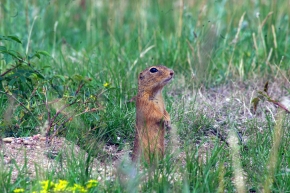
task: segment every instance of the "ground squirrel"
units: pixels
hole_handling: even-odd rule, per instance
[[[146,69],[139,74],[138,81],[138,93],[135,98],[136,102],[136,129],[134,145],[132,160],[136,161],[140,155],[144,156],[146,161],[149,162],[154,158],[155,159],[164,155],[164,140],[165,128],[171,129],[170,115],[166,112],[164,101],[162,95],[162,90],[165,85],[171,80],[174,74],[174,71],[164,66],[153,66]]]

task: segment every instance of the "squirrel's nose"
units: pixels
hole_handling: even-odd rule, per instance
[[[170,70],[170,76],[173,76],[174,75],[174,71],[172,70]]]

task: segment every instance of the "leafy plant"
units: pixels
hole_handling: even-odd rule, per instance
[[[276,105],[280,108],[284,110],[288,113],[290,113],[290,105],[289,101],[290,101],[288,97],[283,97],[282,100],[278,100],[274,99],[270,96],[269,97],[268,91],[268,87],[269,83],[267,81],[266,84],[265,83],[263,91],[258,91],[258,96],[250,101],[253,103],[254,111],[255,112],[256,112],[258,105],[260,101],[267,101],[272,103]]]
[[[38,69],[33,63],[36,58],[40,59],[43,56],[50,56],[46,51],[37,51],[30,55],[26,55],[13,50],[8,49],[4,46],[1,46],[0,54],[2,54],[4,62],[7,66],[12,66],[0,74],[0,93],[6,102],[7,106],[13,106],[9,112],[6,111],[7,116],[1,125],[7,128],[5,132],[8,135],[20,135],[19,128],[30,128],[31,133],[39,132],[35,128],[43,126],[41,131],[47,138],[47,143],[60,132],[64,130],[66,125],[76,117],[89,112],[96,112],[99,108],[97,101],[98,95],[88,86],[84,88],[85,84],[90,85],[91,79],[76,75],[69,77],[58,75],[44,74],[44,69]],[[0,36],[0,40],[15,42],[21,44],[22,42],[15,36]],[[6,60],[11,56],[12,60]]]

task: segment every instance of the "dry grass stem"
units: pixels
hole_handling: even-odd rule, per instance
[[[286,111],[282,110],[278,113],[278,116],[274,130],[273,142],[271,150],[270,149],[269,160],[267,166],[267,176],[265,177],[264,188],[264,192],[266,193],[270,193],[271,191],[271,187],[273,183],[275,177],[274,177],[277,164],[278,160],[278,154],[280,146],[282,140],[283,132],[282,125],[283,127],[283,121],[285,116],[285,112]]]
[[[241,165],[240,154],[240,148],[238,144],[239,139],[237,138],[236,134],[232,131],[231,130],[229,135],[228,142],[231,150],[232,161],[234,172],[234,184],[238,193],[245,193],[246,191],[245,181],[245,177],[243,174],[244,172]]]

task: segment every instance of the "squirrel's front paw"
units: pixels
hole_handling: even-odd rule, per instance
[[[166,120],[165,122],[164,120],[165,127],[167,130],[171,130],[172,129],[171,122],[170,120]]]

